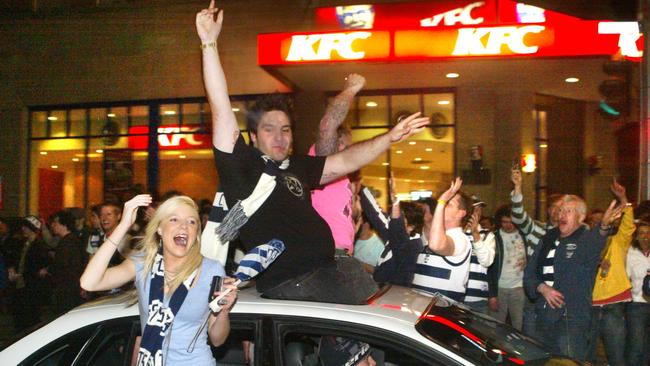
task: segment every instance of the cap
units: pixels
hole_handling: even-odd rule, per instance
[[[356,365],[366,357],[370,352],[370,348],[369,344],[349,338],[329,336],[322,336],[320,340],[318,353],[323,366],[352,366]]]
[[[42,223],[40,219],[36,216],[32,215],[27,215],[24,219],[22,224],[27,227],[31,230],[36,233],[40,232],[42,228]]]

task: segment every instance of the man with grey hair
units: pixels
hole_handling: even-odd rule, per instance
[[[587,213],[587,207],[583,199],[575,195],[565,195],[562,199],[557,227],[547,231],[542,238],[525,270],[524,279],[524,287],[529,297],[535,301],[535,309],[537,316],[537,332],[543,342],[548,345],[553,353],[565,355],[584,361],[586,354],[590,321],[593,284],[601,252],[604,247],[611,223],[620,215],[623,207],[614,200],[607,209],[601,222],[592,229],[588,229],[583,223]]]

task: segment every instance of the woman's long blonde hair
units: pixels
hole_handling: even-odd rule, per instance
[[[170,284],[169,290],[169,294],[172,294],[184,280],[188,278],[202,263],[202,256],[200,252],[201,223],[196,203],[190,198],[186,196],[174,196],[162,203],[157,209],[153,217],[146,227],[144,237],[139,243],[137,249],[144,254],[144,265],[145,273],[149,273],[153,266],[156,256],[162,243],[162,239],[158,232],[158,228],[163,221],[173,214],[179,206],[184,205],[192,209],[197,219],[198,227],[196,241],[190,245],[186,260],[178,274]]]

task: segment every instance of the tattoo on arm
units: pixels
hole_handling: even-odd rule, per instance
[[[338,138],[337,129],[343,122],[348,112],[351,100],[348,98],[344,98],[339,94],[329,105],[321,122],[318,141],[316,143],[315,148],[317,156],[326,156],[337,152],[338,148]]]

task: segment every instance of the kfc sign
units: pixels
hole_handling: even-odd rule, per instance
[[[436,27],[440,25],[442,21],[445,26],[451,26],[459,24],[464,25],[474,25],[484,23],[484,18],[482,17],[472,18],[472,10],[486,5],[484,1],[470,3],[464,7],[457,8],[420,20],[421,27]]]
[[[365,57],[365,51],[355,51],[353,47],[353,41],[360,39],[367,39],[371,36],[371,32],[357,32],[353,33],[337,33],[325,34],[303,35],[296,35],[292,37],[291,45],[286,61],[302,61],[331,60],[333,55],[337,55],[344,59],[350,60],[361,59]]]
[[[196,125],[190,125],[188,126],[162,126],[158,128],[158,139],[159,149],[163,150],[203,149],[212,148],[211,135],[207,132],[200,132],[200,127]],[[148,149],[149,130],[148,126],[134,126],[129,129],[128,145],[131,150],[144,150]]]
[[[497,55],[506,53],[517,54],[535,54],[539,49],[539,45],[529,45],[525,44],[524,39],[528,33],[540,33],[545,30],[545,26],[534,25],[529,26],[516,27],[470,28],[459,29],[455,47],[451,54],[455,56]]]

